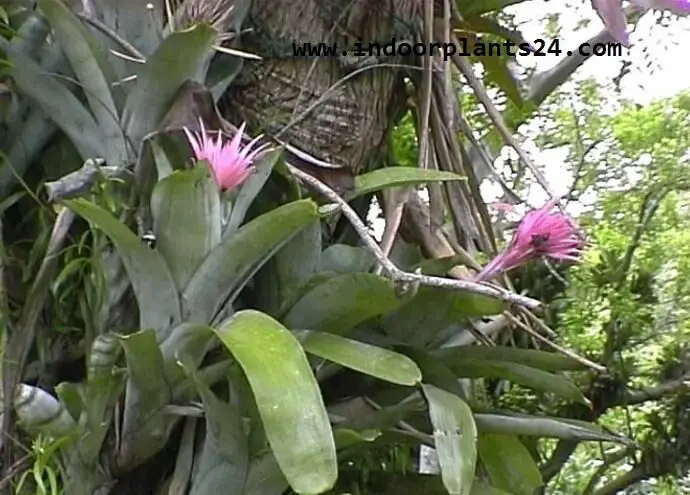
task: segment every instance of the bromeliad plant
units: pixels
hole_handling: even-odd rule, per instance
[[[440,348],[433,341],[459,321],[502,312],[503,304],[487,297],[423,287],[411,298],[400,298],[393,282],[369,272],[374,261],[363,249],[343,245],[321,246],[320,210],[311,199],[298,199],[262,214],[235,230],[222,228],[221,188],[213,173],[221,163],[231,163],[230,156],[215,156],[213,162],[203,161],[190,170],[175,170],[155,185],[150,200],[157,247],[149,247],[100,205],[83,199],[66,200],[65,205],[108,235],[122,258],[137,299],[140,331],[127,334],[103,333],[92,342],[87,379],[83,384],[62,384],[56,389],[58,400],[39,388],[21,385],[14,405],[24,426],[55,438],[70,438],[61,448],[65,493],[88,493],[152,458],[167,445],[176,426],[183,422],[183,437],[171,479],[189,485],[189,494],[217,493],[221,488],[236,493],[280,493],[290,487],[297,493],[326,493],[336,482],[339,462],[352,458],[369,445],[391,442],[434,445],[438,452],[443,482],[449,493],[466,493],[467,488],[491,480],[501,487],[500,475],[474,482],[478,458],[491,474],[510,459],[521,458],[521,470],[532,459],[515,436],[494,436],[528,434],[618,441],[592,426],[570,424],[554,418],[517,417],[483,408],[479,399],[459,385],[458,377],[498,376],[586,404],[576,387],[555,372],[582,368],[577,361],[544,352],[495,349]],[[280,154],[273,150],[257,161],[252,175],[236,190],[230,212],[247,211],[255,181],[274,166]],[[112,466],[101,464],[115,426],[114,406],[122,400],[121,423]],[[367,400],[350,398],[353,389],[330,384],[350,375],[351,387],[367,386]],[[422,273],[445,272],[456,260],[446,260],[444,267],[419,261]],[[449,310],[432,323],[422,320],[439,302]],[[402,418],[412,426],[407,435],[395,426]],[[202,413],[206,427],[203,434],[195,428]],[[222,343],[228,354],[213,351]],[[333,396],[328,409],[323,393]],[[185,459],[194,459],[194,471]]]
[[[297,187],[289,187],[277,207],[265,199],[269,179],[290,181],[279,149],[255,148],[258,138],[242,147],[243,127],[228,141],[206,119],[195,135],[198,115],[162,126],[188,80],[204,81],[215,97],[219,88],[205,77],[210,54],[219,34],[205,24],[168,35],[146,55],[132,86],[125,88],[89,30],[58,0],[39,0],[43,18],[21,29],[51,29],[84,92],[81,98],[59,81],[46,76],[20,41],[0,39],[12,67],[12,78],[25,96],[12,135],[35,135],[34,153],[44,137],[59,130],[71,140],[83,160],[102,157],[120,173],[133,166],[137,182],[137,212],[148,212],[155,245],[148,244],[129,228],[130,208],[107,208],[99,197],[63,199],[51,245],[62,242],[75,214],[109,238],[126,273],[137,305],[116,298],[116,274],[100,258],[89,277],[101,269],[109,294],[85,304],[96,332],[86,340],[86,376],[81,382],[57,384],[54,395],[36,385],[18,384],[13,406],[24,429],[58,440],[64,493],[90,494],[125,478],[137,468],[151,465],[171,447],[176,456],[152,481],[151,492],[215,494],[325,493],[337,483],[338,469],[374,445],[433,446],[438,454],[443,491],[466,494],[474,488],[513,490],[512,476],[522,479],[519,493],[531,493],[542,483],[537,466],[518,436],[540,436],[584,440],[622,441],[592,425],[495,411],[467,382],[488,377],[508,380],[567,400],[587,404],[580,391],[560,372],[582,370],[580,361],[537,350],[444,346],[448,336],[469,325],[471,320],[504,312],[505,304],[487,296],[427,286],[401,295],[398,285],[374,272],[376,261],[367,249],[341,244],[324,244],[320,220],[335,212],[331,205],[320,206]],[[454,174],[394,166],[358,177],[352,197],[392,186],[463,179]],[[399,264],[425,275],[444,275],[458,259],[426,260],[414,254]],[[30,333],[14,331],[7,347],[25,356],[31,344]],[[108,316],[117,310],[137,313],[136,328],[114,326]],[[13,164],[28,164],[11,140],[5,144]],[[189,141],[175,141],[179,129]],[[199,163],[190,164],[188,146]],[[12,377],[3,366],[3,381]]]

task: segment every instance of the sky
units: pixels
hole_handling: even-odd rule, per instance
[[[623,78],[621,88],[624,96],[641,104],[657,99],[671,96],[690,87],[690,76],[688,52],[690,48],[690,17],[673,20],[668,28],[656,24],[657,12],[648,11],[638,23],[631,35],[631,49],[623,48],[625,57],[632,62],[631,72]],[[529,41],[542,37],[548,44],[550,40],[544,33],[544,19],[547,14],[559,14],[559,24],[562,28],[559,37],[561,49],[567,50],[594,36],[603,28],[603,24],[588,2],[530,0],[512,7],[510,11],[515,14],[523,35]],[[573,180],[572,176],[562,173],[563,168],[557,165],[565,159],[565,150],[552,150],[542,153],[528,141],[524,146],[558,195],[567,192]],[[620,70],[621,60],[612,61],[610,57],[592,57],[572,77],[577,80],[592,77],[604,84],[609,84]],[[518,64],[544,70],[551,68],[561,60],[563,56],[548,54],[544,57],[518,57]],[[536,184],[528,193],[526,200],[533,207],[539,206],[547,200],[547,194]],[[481,188],[486,200],[493,201],[499,198],[500,188],[487,183]],[[581,206],[573,202],[568,208],[576,215]],[[583,20],[589,21],[585,27],[581,26]]]

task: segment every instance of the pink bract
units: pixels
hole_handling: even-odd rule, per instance
[[[514,233],[508,248],[494,258],[476,275],[475,280],[480,281],[489,280],[498,274],[512,269],[532,259],[544,256],[559,260],[578,261],[583,243],[575,226],[567,217],[559,212],[552,212],[556,204],[556,200],[552,200],[539,209],[531,211],[524,216]]]
[[[220,189],[225,190],[235,188],[245,180],[251,171],[251,165],[260,155],[268,150],[268,144],[264,144],[253,150],[261,136],[254,139],[245,146],[241,146],[242,137],[244,132],[245,122],[241,125],[232,140],[223,142],[222,131],[217,131],[217,136],[215,140],[206,129],[200,119],[200,132],[194,134],[187,128],[183,129],[193,150],[195,158],[200,161],[205,161],[210,165],[215,179]]]

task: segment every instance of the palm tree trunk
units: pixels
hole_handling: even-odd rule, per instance
[[[381,46],[395,37],[411,39],[415,28],[416,0],[254,0],[248,22],[253,32],[242,37],[242,49],[263,56],[263,61],[248,62],[223,99],[221,110],[226,118],[235,123],[246,121],[249,127],[276,136],[321,160],[346,168],[356,174],[366,166],[383,142],[392,120],[405,101],[401,70],[390,65],[401,64],[401,57],[388,57],[379,60],[385,67],[351,69],[343,66],[343,57],[295,57],[291,43],[338,43],[338,53],[361,37],[365,48],[369,42],[378,42]]]

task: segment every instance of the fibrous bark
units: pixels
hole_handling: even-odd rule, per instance
[[[279,134],[281,139],[321,160],[349,169],[355,174],[362,170],[383,142],[392,118],[404,97],[401,69],[390,66],[401,63],[401,58],[396,56],[379,60],[387,66],[362,69],[351,75],[338,57],[295,57],[292,52],[292,43],[338,43],[338,52],[351,48],[360,36],[365,47],[371,42],[382,44],[416,30],[416,0],[386,0],[373,2],[368,0],[254,0],[247,25],[253,32],[242,36],[242,49],[263,57],[262,61],[247,61],[244,68],[223,99],[221,110],[226,118],[236,124],[243,121],[248,122],[249,127],[273,135]],[[298,123],[285,128],[293,119],[300,119]]]

